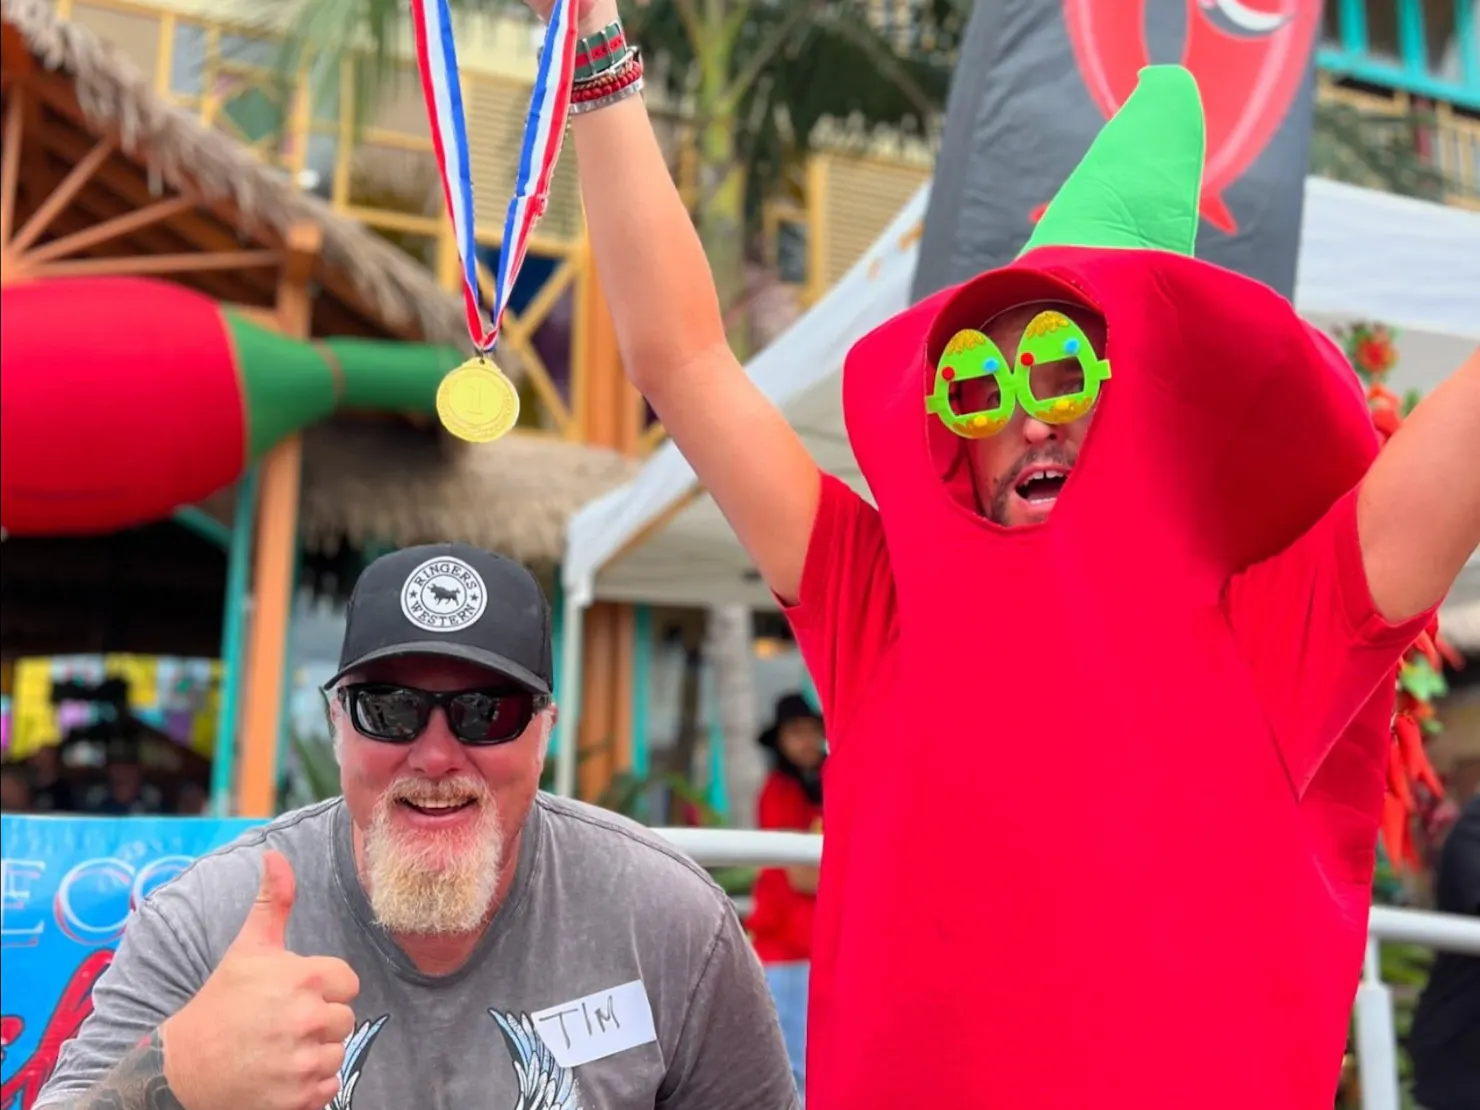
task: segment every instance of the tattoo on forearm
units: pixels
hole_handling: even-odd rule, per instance
[[[184,1110],[183,1105],[173,1092],[164,1074],[164,1058],[162,1041],[157,1029],[144,1043],[124,1056],[114,1068],[87,1092],[63,1104],[63,1110]]]

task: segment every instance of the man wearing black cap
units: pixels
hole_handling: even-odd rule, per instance
[[[487,1110],[789,1108],[797,1098],[764,979],[728,900],[698,867],[642,828],[606,811],[537,793],[553,718],[549,606],[533,576],[513,562],[466,545],[445,544],[403,550],[374,562],[361,577],[350,600],[340,667],[326,687],[344,797],[286,814],[201,860],[143,902],[93,995],[94,1013],[67,1047],[36,1106],[74,1110],[399,1110],[411,1106]]]

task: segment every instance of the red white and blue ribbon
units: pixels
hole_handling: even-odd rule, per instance
[[[545,210],[549,189],[562,143],[573,86],[577,32],[572,0],[555,0],[548,21],[520,151],[515,187],[506,218],[489,321],[485,323],[480,312],[471,163],[449,0],[411,0],[419,67],[433,142],[463,270],[465,310],[470,334],[479,352],[488,353],[496,343],[502,318],[527,250],[530,234]]]

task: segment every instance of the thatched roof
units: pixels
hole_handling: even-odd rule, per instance
[[[344,546],[365,547],[372,543],[408,544],[460,540],[494,550],[532,566],[552,566],[563,558],[567,520],[576,509],[632,477],[640,464],[614,452],[540,435],[515,433],[488,445],[467,445],[393,421],[343,420],[318,425],[305,433],[299,532],[306,552],[331,556]],[[224,522],[231,518],[231,491],[222,491],[204,507]]]
[[[0,0],[9,60],[17,37],[39,67],[53,72],[33,76],[43,90],[42,123],[63,131],[48,136],[43,154],[61,174],[100,137],[117,134],[121,149],[109,161],[127,160],[87,198],[90,209],[116,211],[151,202],[142,184],[119,177],[153,175],[200,204],[196,233],[204,242],[258,235],[273,246],[296,224],[308,220],[322,228],[323,246],[318,277],[324,288],[314,307],[316,333],[375,329],[467,347],[461,301],[437,286],[430,272],[388,242],[298,189],[283,173],[259,161],[232,137],[202,125],[190,112],[164,101],[128,58],[86,28],[59,17],[46,0]],[[307,552],[331,556],[342,547],[465,539],[535,566],[551,566],[563,557],[567,519],[576,509],[634,475],[638,463],[610,451],[546,437],[515,433],[496,443],[473,447],[396,420],[339,419],[305,432],[300,529]],[[201,507],[229,523],[235,497],[225,489]],[[235,275],[203,274],[190,278],[206,289]],[[516,376],[520,368],[514,351],[501,352],[500,364]],[[272,298],[270,280],[257,293]],[[212,295],[245,302],[223,290]],[[141,239],[133,253],[150,253]]]
[[[74,89],[77,105],[97,135],[118,134],[122,151],[181,193],[199,197],[205,206],[249,236],[264,232],[279,242],[293,224],[311,220],[323,230],[323,248],[319,277],[330,294],[342,290],[393,333],[467,347],[460,300],[438,286],[428,270],[362,225],[335,213],[327,203],[296,188],[284,173],[259,161],[232,137],[206,127],[188,111],[165,101],[127,58],[88,29],[58,16],[48,0],[0,0],[2,19],[18,33],[41,68],[66,75]]]

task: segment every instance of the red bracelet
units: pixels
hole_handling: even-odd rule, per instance
[[[576,81],[573,86],[577,89],[585,89],[605,84],[610,84],[621,81],[634,71],[641,71],[643,65],[640,51],[633,50],[631,54],[615,68],[600,75],[583,81]]]
[[[572,103],[583,103],[601,99],[621,91],[642,80],[643,74],[643,66],[640,56],[635,55],[630,63],[623,65],[620,69],[593,82],[577,85],[572,88]]]

